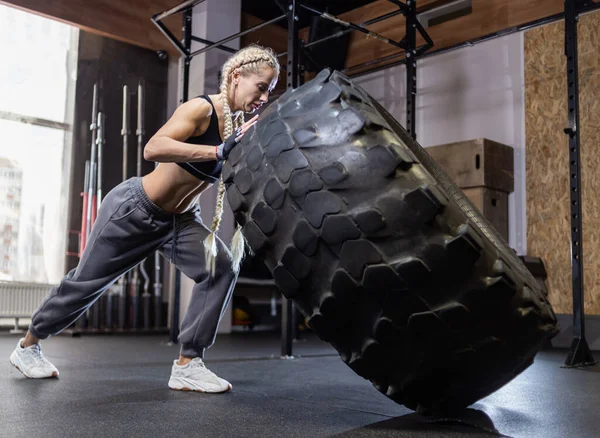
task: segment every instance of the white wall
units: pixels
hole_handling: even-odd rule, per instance
[[[192,20],[192,35],[213,41],[225,38],[240,31],[241,17],[241,0],[211,0],[194,6]],[[218,49],[213,49],[193,58],[190,67],[190,78],[189,95],[190,99],[202,94],[218,94],[218,74],[221,67],[231,54]],[[203,192],[200,199],[201,215],[205,224],[209,227],[213,218],[217,189],[216,185]],[[228,246],[234,232],[234,217],[227,203],[219,231],[219,236]],[[190,301],[194,282],[182,274],[180,315],[182,319]],[[229,307],[223,318],[219,327],[219,333],[226,333],[231,332],[231,312]],[[239,39],[228,42],[227,46],[235,49],[239,48]],[[203,44],[196,42],[192,42],[192,51],[202,48]],[[181,89],[180,77],[175,76],[168,81],[177,80]]]
[[[526,254],[525,153],[524,83],[523,34],[517,33],[476,45],[423,59],[418,62],[417,71],[416,127],[418,143],[425,147],[482,137],[488,138],[513,147],[515,152],[515,191],[509,196],[509,244],[520,254]],[[398,66],[358,78],[354,81],[364,88],[385,107],[399,121],[404,124],[406,120],[405,101],[406,83],[404,66]]]
[[[206,55],[195,56],[191,61],[190,70],[189,99],[204,93],[204,82]],[[209,13],[208,8],[210,4],[214,3],[214,0],[209,0],[201,3],[193,8],[192,19],[192,35],[202,38],[208,39],[208,33],[207,24],[209,21],[208,17]],[[205,46],[200,43],[192,41],[191,50],[195,51]]]
[[[170,57],[168,67],[168,79],[167,102],[167,118],[171,117],[174,112],[179,105],[179,100],[181,97],[181,83],[179,79],[181,66],[181,58]]]

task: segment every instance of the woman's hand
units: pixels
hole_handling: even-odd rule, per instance
[[[255,124],[259,116],[257,115],[251,119],[247,121],[241,126],[228,138],[221,144],[215,147],[216,159],[220,161],[226,160],[234,147],[238,144],[245,133],[251,126]]]
[[[237,131],[239,132],[237,138],[238,143],[249,128],[255,124],[259,116],[258,114],[251,119],[245,122]]]

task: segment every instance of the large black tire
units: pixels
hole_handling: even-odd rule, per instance
[[[254,254],[265,262],[279,288],[309,319],[309,324],[322,339],[332,344],[352,369],[393,400],[421,413],[440,412],[465,407],[498,389],[531,365],[538,350],[558,331],[556,318],[539,285],[504,241],[435,162],[381,106],[340,72],[323,71],[314,79],[295,90],[287,92],[262,113],[259,121],[232,153],[223,170],[229,202]]]

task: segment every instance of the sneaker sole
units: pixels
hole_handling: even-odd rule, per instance
[[[180,382],[178,378],[170,378],[168,385],[171,390],[181,391],[188,392],[196,392],[210,394],[219,394],[227,392],[232,389],[232,385],[230,383],[227,388],[221,391],[208,391],[200,389],[196,389],[186,386]]]
[[[56,371],[52,373],[53,374],[48,376],[42,377],[34,377],[29,375],[22,370],[13,358],[11,354],[10,361],[11,365],[12,365],[27,378],[37,379],[54,378],[59,376],[59,373]]]

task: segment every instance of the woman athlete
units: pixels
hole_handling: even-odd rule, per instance
[[[222,217],[225,186],[220,176],[222,163],[246,132],[256,122],[258,115],[244,123],[244,113],[253,113],[266,102],[278,79],[280,66],[271,49],[253,45],[236,52],[223,66],[219,94],[194,98],[178,107],[171,118],[147,143],[144,150],[144,159],[160,163],[151,173],[141,178],[131,178],[118,185],[106,195],[77,268],[68,273],[52,290],[34,313],[26,336],[20,339],[9,360],[28,378],[59,377],[58,369],[42,355],[40,341],[59,333],[74,323],[120,277],[155,251],[160,251],[188,277],[195,282],[189,306],[181,323],[179,359],[174,360],[168,385],[171,389],[218,393],[230,390],[233,386],[207,369],[203,361],[204,351],[214,343],[218,325],[231,298],[244,248],[239,226],[233,239],[231,252],[216,235]],[[214,219],[210,230],[202,223],[198,203],[199,196],[216,181],[219,185]]]

